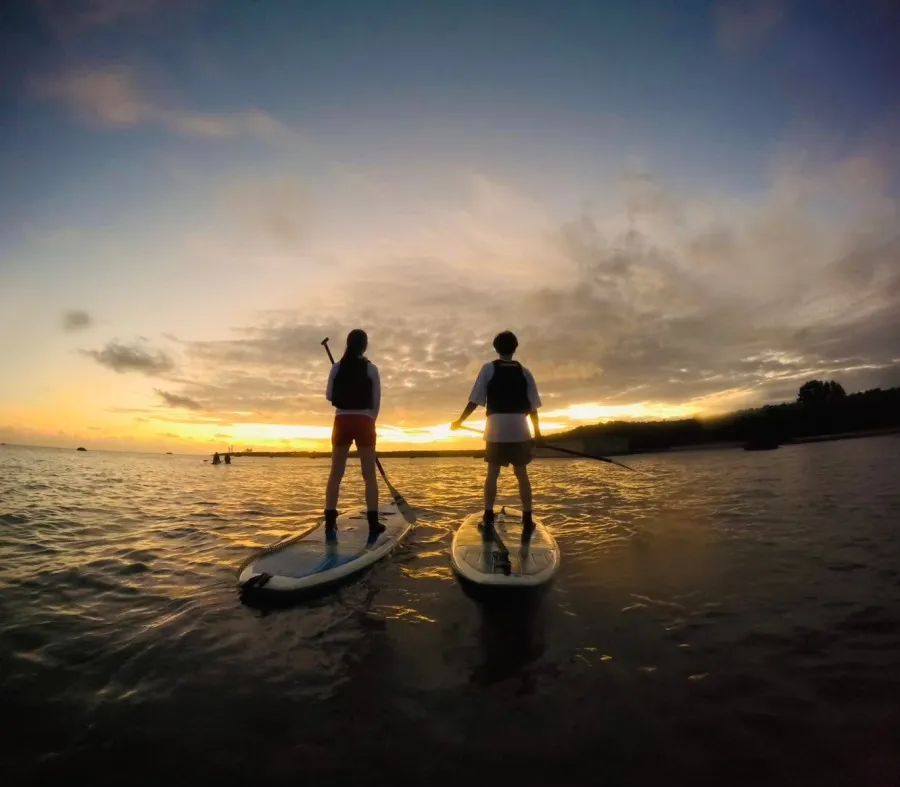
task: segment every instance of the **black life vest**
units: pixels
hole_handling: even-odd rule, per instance
[[[337,408],[343,410],[367,410],[373,408],[373,382],[368,373],[369,360],[361,357],[347,358],[341,360],[332,385],[332,404]]]
[[[526,378],[521,365],[516,361],[500,359],[493,361],[494,370],[493,374],[487,385],[486,397],[487,401],[486,411],[488,415],[499,413],[507,413],[526,414],[530,413],[532,408],[528,395]]]

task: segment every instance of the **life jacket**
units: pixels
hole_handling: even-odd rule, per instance
[[[343,410],[367,410],[373,407],[373,382],[368,373],[369,360],[361,357],[356,358],[346,358],[341,360],[332,385],[332,404],[337,408]]]
[[[530,413],[532,408],[528,397],[527,384],[526,378],[520,363],[516,361],[498,359],[493,362],[494,372],[487,385],[486,397],[487,401],[486,410],[488,415],[499,413],[507,413],[526,414]]]

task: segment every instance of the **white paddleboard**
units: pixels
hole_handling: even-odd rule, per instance
[[[306,590],[347,578],[367,568],[391,552],[406,536],[411,528],[399,512],[396,505],[392,503],[380,507],[379,520],[387,528],[378,537],[374,544],[367,544],[369,530],[365,510],[343,513],[338,516],[336,543],[326,543],[324,520],[312,529],[266,548],[249,558],[238,568],[238,583],[244,590],[284,592]]]
[[[522,513],[517,509],[505,507],[495,515],[494,528],[506,550],[506,555],[495,539],[485,540],[480,528],[483,512],[469,514],[454,534],[451,549],[451,563],[454,570],[466,580],[481,585],[512,587],[534,587],[548,582],[557,572],[560,562],[560,551],[555,539],[538,518],[534,518],[535,527],[530,537],[525,543],[522,539]]]

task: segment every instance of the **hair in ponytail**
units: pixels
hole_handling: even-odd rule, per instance
[[[360,329],[354,329],[349,332],[346,341],[346,347],[341,359],[341,361],[348,359],[353,359],[361,357],[364,353],[367,347],[368,338],[364,330]]]

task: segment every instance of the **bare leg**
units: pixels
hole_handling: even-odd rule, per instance
[[[362,447],[358,446],[358,450],[365,487],[365,493],[369,531],[367,544],[371,545],[377,542],[378,536],[386,530],[386,526],[380,522],[378,507],[378,488],[376,472],[376,455],[374,447]]]
[[[497,491],[497,483],[501,468],[500,464],[489,464],[484,486],[484,507],[485,511],[492,511],[495,503]]]
[[[378,511],[378,497],[379,493],[376,472],[376,453],[374,447],[358,447],[358,454],[360,459],[363,478],[365,486],[365,493],[366,507],[368,511]]]
[[[527,470],[527,465],[514,466],[514,472],[518,481],[519,490],[522,508],[523,512],[532,512],[532,490]]]
[[[345,470],[347,458],[350,450],[350,445],[344,446],[334,446],[332,452],[332,460],[331,469],[326,489],[326,499],[325,506],[326,510],[332,510],[337,508],[340,486]]]

